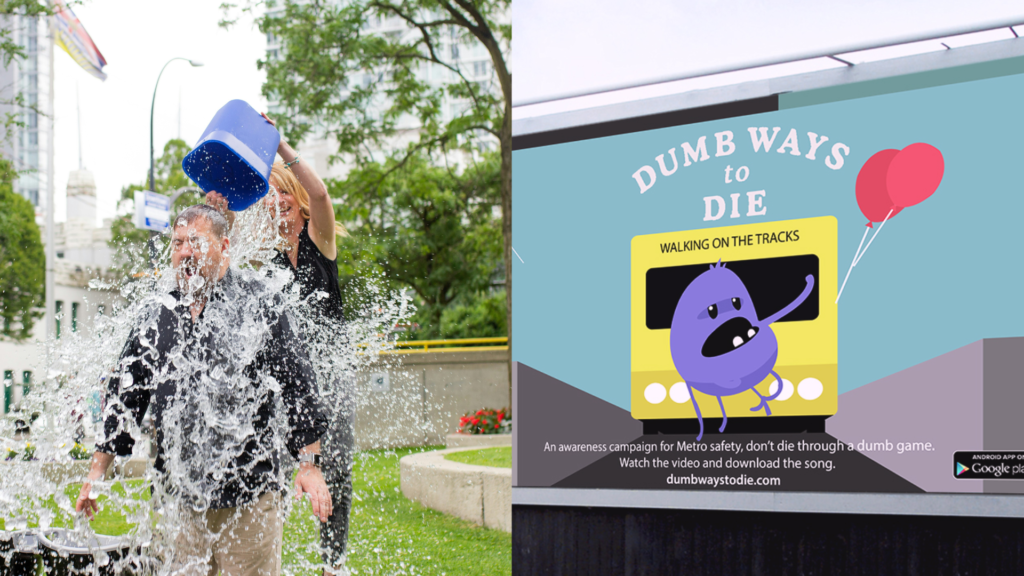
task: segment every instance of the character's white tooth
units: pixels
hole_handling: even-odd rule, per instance
[[[753,338],[756,333],[756,332],[752,327],[748,332],[747,334],[748,338]]]
[[[734,347],[738,347],[744,343],[744,340],[739,336],[735,336],[732,342],[734,346]]]

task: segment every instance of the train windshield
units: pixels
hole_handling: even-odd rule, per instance
[[[778,311],[797,298],[805,287],[807,275],[812,275],[816,281],[811,294],[802,304],[779,321],[784,322],[815,320],[819,313],[819,259],[814,254],[727,262],[727,268],[737,274],[747,288],[759,317],[763,319]],[[650,330],[670,329],[676,305],[685,289],[698,276],[709,269],[710,263],[648,269],[646,276],[646,326]]]

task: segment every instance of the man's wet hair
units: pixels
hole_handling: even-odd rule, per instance
[[[204,218],[211,224],[211,230],[218,238],[222,238],[226,235],[228,227],[228,222],[221,212],[211,206],[204,204],[198,204],[189,207],[182,211],[175,219],[172,228],[172,230],[181,224],[190,225],[198,218]]]

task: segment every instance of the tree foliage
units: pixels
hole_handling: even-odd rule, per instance
[[[45,259],[39,228],[36,223],[34,209],[30,202],[14,192],[12,184],[15,175],[8,160],[0,160],[0,316],[3,320],[2,332],[3,338],[19,341],[29,338],[36,320],[42,316],[41,309],[44,305]]]
[[[507,336],[506,325],[506,300],[505,289],[479,292],[460,298],[460,302],[445,309],[441,316],[440,330],[435,333],[429,330],[421,329],[412,334],[412,338],[428,339],[437,337],[446,338],[475,338]]]
[[[504,121],[504,86],[496,90],[461,66],[459,60],[450,56],[459,46],[481,41],[491,54],[499,84],[504,84],[508,73],[504,58],[511,27],[496,23],[493,18],[506,15],[508,2],[485,2],[421,0],[409,1],[367,0],[347,2],[308,2],[285,0],[278,10],[270,10],[260,21],[261,30],[277,37],[286,49],[258,63],[268,74],[263,94],[284,108],[278,124],[290,139],[298,141],[316,126],[337,137],[340,153],[369,158],[375,150],[387,149],[404,116],[416,118],[420,136],[417,147],[454,146],[474,140],[479,130],[498,138]],[[365,33],[370,23],[390,20],[406,25],[411,32]],[[452,81],[439,84],[428,79],[428,65],[450,73]],[[445,124],[445,101],[463,104],[461,111]],[[457,41],[455,49],[445,42]]]
[[[191,151],[191,147],[182,139],[171,139],[165,145],[161,156],[154,161],[154,185],[155,191],[168,195],[178,189],[195,186],[186,175],[182,168],[182,162],[185,156]],[[140,184],[132,184],[122,188],[121,196],[122,200],[134,198],[134,192],[148,189],[148,177]],[[184,194],[175,204],[180,207],[184,201],[190,201],[189,205],[195,204],[195,197],[186,198]]]
[[[343,200],[337,210],[339,218],[350,223],[350,238],[342,241],[338,260],[349,314],[361,304],[357,299],[366,294],[365,279],[384,277],[395,288],[409,287],[414,293],[418,309],[413,321],[421,326],[412,336],[419,338],[454,337],[473,335],[504,335],[505,318],[495,319],[493,312],[497,310],[504,315],[504,306],[495,306],[492,288],[502,282],[500,221],[494,216],[494,207],[499,203],[497,154],[489,153],[484,159],[460,173],[431,165],[424,155],[410,156],[397,168],[394,159],[387,164],[368,163],[350,173],[344,181],[330,181],[331,194]],[[487,334],[466,334],[472,328],[479,328]]]
[[[354,162],[379,180],[426,152],[438,158],[456,147],[471,153],[495,139],[499,144],[497,189],[500,205],[506,292],[506,326],[511,325],[511,116],[512,74],[507,62],[511,49],[511,0],[350,0],[343,2],[292,0],[249,0],[244,9],[266,8],[257,19],[261,30],[279,40],[284,48],[258,63],[268,76],[262,91],[281,111],[274,115],[286,137],[296,142],[311,131],[336,138],[339,156]],[[493,74],[483,80],[455,51],[472,45],[485,47]],[[392,150],[397,137],[409,137],[408,128],[416,126],[410,145],[382,163],[380,152]],[[369,32],[380,21],[390,22],[385,31]],[[447,73],[448,81],[428,80],[430,74]],[[224,4],[229,14],[234,4]]]

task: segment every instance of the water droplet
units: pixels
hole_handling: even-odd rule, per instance
[[[107,566],[110,561],[110,557],[108,553],[101,550],[102,551],[97,551],[94,555],[94,560],[97,566]]]

